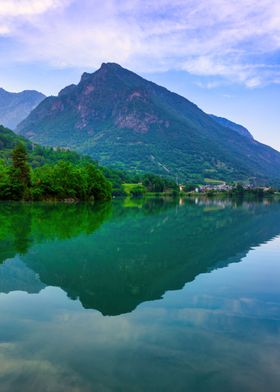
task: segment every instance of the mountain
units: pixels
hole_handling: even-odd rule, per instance
[[[157,85],[114,63],[102,64],[100,69],[92,74],[84,73],[79,83],[64,88],[57,97],[49,97],[39,104],[16,129],[20,134],[44,145],[68,147],[89,155],[104,165],[140,172],[151,172],[185,181],[200,181],[207,177],[229,181],[254,179],[259,182],[280,181],[280,153],[244,135],[206,114],[190,101]]]
[[[223,126],[224,126],[238,133],[242,136],[246,137],[252,140],[254,139],[252,135],[247,128],[239,124],[237,124],[225,118],[216,116],[211,114],[209,116],[215,121]]]
[[[42,93],[32,90],[26,90],[19,93],[12,93],[0,88],[0,123],[9,128],[15,129],[18,124],[29,115],[29,113],[46,97]]]

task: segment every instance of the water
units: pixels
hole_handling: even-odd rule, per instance
[[[0,392],[29,391],[52,392],[95,391],[280,391],[280,203],[244,203],[239,205],[218,201],[203,202],[159,200],[116,201],[112,203],[93,205],[0,204]]]

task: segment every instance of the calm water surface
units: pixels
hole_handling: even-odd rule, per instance
[[[50,205],[0,204],[0,392],[34,391],[47,392],[107,391],[280,391],[280,203],[245,203],[236,205],[226,202],[165,201],[159,200],[120,201],[97,205]]]

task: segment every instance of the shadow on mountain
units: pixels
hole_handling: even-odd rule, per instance
[[[61,287],[72,300],[79,299],[84,308],[97,309],[104,315],[116,315],[133,311],[142,302],[161,298],[166,291],[180,289],[198,275],[240,260],[251,249],[271,239],[280,233],[280,204],[247,203],[237,207],[225,202],[213,202],[197,204],[190,202],[180,205],[175,201],[150,200],[143,203],[137,201],[128,207],[122,202],[118,202],[100,205],[15,205],[6,205],[0,207],[0,222],[8,221],[4,229],[1,225],[1,245],[0,260],[10,258],[17,253],[21,253],[21,259],[27,268],[40,278],[42,285]],[[32,292],[32,287],[28,290],[24,285],[25,291]],[[9,245],[5,250],[3,244]]]

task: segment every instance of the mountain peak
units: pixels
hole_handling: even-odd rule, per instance
[[[200,183],[209,177],[225,181],[246,180],[250,177],[264,179],[273,177],[278,179],[280,171],[280,154],[275,151],[252,140],[245,129],[230,122],[225,125],[225,120],[212,118],[187,99],[169,91],[114,63],[103,63],[95,73],[83,73],[80,84],[68,86],[56,97],[44,101],[17,128],[18,132],[42,144],[54,146],[66,146],[77,150],[90,156],[102,164],[133,171],[150,172]]]
[[[106,63],[102,63],[101,67],[99,68],[102,69],[112,70],[117,69],[123,69],[123,67],[122,67],[118,64],[113,62],[110,62]]]
[[[96,71],[92,73],[84,72],[81,77],[81,82],[86,82],[88,81],[97,74],[104,73],[113,72],[117,70],[124,70],[124,68],[120,66],[120,65],[116,63],[109,62],[107,63],[102,63],[100,68]]]
[[[88,80],[92,75],[92,73],[84,72],[81,77],[81,82],[84,82]]]

